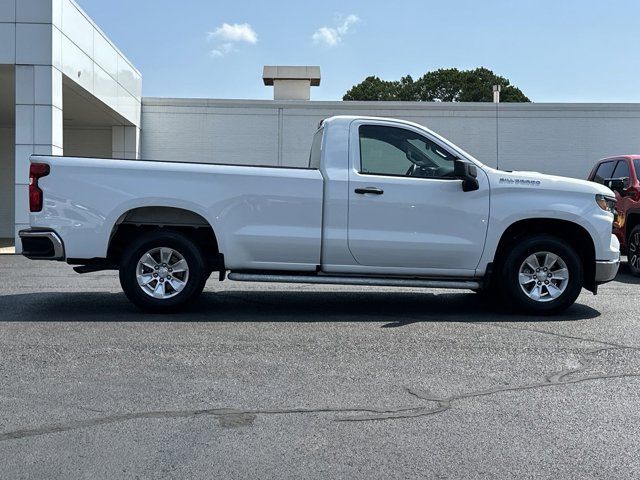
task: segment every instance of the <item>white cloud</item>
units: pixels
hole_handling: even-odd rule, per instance
[[[336,29],[327,27],[320,27],[312,36],[314,43],[319,44],[323,44],[329,46],[335,46],[341,40]]]
[[[212,32],[207,32],[207,37],[209,41],[215,42],[215,47],[210,51],[211,57],[222,57],[236,50],[235,46],[240,43],[256,44],[258,40],[257,34],[253,29],[250,24],[246,23],[240,24],[232,24],[224,23]]]
[[[335,46],[342,41],[342,39],[348,32],[351,26],[360,21],[359,17],[355,14],[351,14],[339,21],[338,25],[332,26],[333,27],[325,26],[321,27],[313,33],[312,38],[315,44],[322,44],[329,47]]]
[[[233,44],[231,43],[224,43],[211,50],[210,54],[214,57],[221,57],[233,51]]]
[[[227,42],[245,42],[255,44],[258,40],[257,34],[253,29],[250,24],[246,23],[240,24],[230,24],[224,23],[212,32],[208,32],[209,38],[221,40]]]

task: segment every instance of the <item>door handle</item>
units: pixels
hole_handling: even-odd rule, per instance
[[[365,194],[369,193],[372,194],[381,195],[385,192],[381,189],[376,187],[364,187],[362,188],[357,188],[354,190],[356,194]]]

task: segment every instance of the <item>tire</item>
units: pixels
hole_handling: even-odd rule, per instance
[[[580,257],[572,247],[561,239],[548,235],[533,235],[520,240],[507,254],[502,265],[500,279],[497,279],[506,300],[523,312],[546,315],[562,312],[574,303],[580,293],[583,283],[583,267]]]
[[[627,260],[629,269],[632,274],[636,276],[640,277],[640,225],[636,225],[632,230],[628,238],[627,245]]]
[[[159,313],[168,313],[177,311],[184,307],[201,293],[209,274],[201,251],[187,236],[171,231],[154,230],[135,239],[125,251],[121,259],[119,273],[120,282],[123,290],[128,299],[139,308],[145,311]]]

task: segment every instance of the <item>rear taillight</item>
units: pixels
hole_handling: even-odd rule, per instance
[[[50,173],[50,169],[49,165],[40,163],[32,163],[30,166],[29,179],[30,177],[29,186],[29,203],[31,212],[41,212],[43,205],[43,193],[38,184],[38,179],[42,177],[46,176]]]

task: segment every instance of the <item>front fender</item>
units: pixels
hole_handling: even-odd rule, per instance
[[[520,221],[535,219],[546,219],[566,221],[578,225],[587,231],[593,244],[597,259],[611,259],[610,247],[611,227],[613,215],[600,209],[595,202],[595,197],[588,193],[576,192],[561,192],[524,188],[520,188],[515,191],[494,191],[491,203],[491,210],[485,250],[478,268],[477,275],[484,275],[488,264],[495,261],[496,252],[501,239],[509,227]]]

